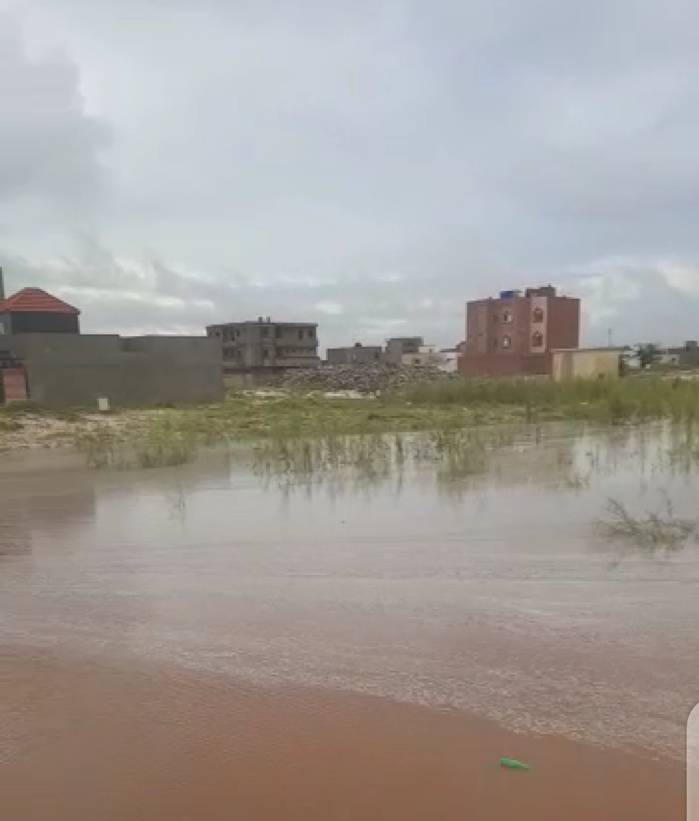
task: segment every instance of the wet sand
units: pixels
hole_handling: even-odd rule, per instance
[[[12,714],[21,743],[0,769],[1,816],[8,821],[225,821],[327,821],[456,820],[594,821],[672,821],[684,818],[684,778],[682,764],[663,762],[556,737],[514,734],[490,722],[461,713],[401,704],[383,699],[302,688],[261,689],[223,678],[141,665],[128,667],[15,649],[5,657],[1,704],[5,716]],[[521,759],[534,767],[529,773],[502,769],[496,764],[502,754]]]

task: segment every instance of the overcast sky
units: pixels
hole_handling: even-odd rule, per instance
[[[322,345],[380,341],[389,335],[417,333],[440,345],[454,344],[464,337],[464,302],[505,288],[552,283],[583,300],[585,343],[606,343],[609,327],[616,343],[652,340],[675,342],[699,336],[699,4],[686,0],[481,0],[139,0],[0,0],[0,251],[8,292],[30,284],[47,288],[82,308],[84,331],[200,333],[207,323],[265,317],[319,321]]]

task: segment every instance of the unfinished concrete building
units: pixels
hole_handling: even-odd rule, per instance
[[[268,318],[259,317],[256,321],[233,322],[208,326],[206,330],[209,337],[218,340],[222,348],[224,371],[228,373],[248,373],[296,368],[305,368],[319,365],[317,327],[316,323],[280,322]]]

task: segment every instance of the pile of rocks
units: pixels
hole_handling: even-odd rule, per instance
[[[350,392],[368,395],[377,394],[391,390],[398,390],[410,383],[441,380],[454,378],[454,374],[446,373],[435,367],[429,366],[419,366],[403,367],[384,364],[368,365],[325,365],[310,369],[289,370],[280,378],[279,387],[327,392]]]

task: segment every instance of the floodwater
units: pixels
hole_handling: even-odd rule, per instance
[[[664,553],[641,548],[632,540],[602,538],[595,524],[613,498],[637,518],[651,514],[699,520],[695,466],[680,462],[662,430],[573,435],[564,431],[524,438],[491,454],[487,472],[453,477],[428,466],[368,475],[347,472],[315,482],[257,474],[233,453],[210,453],[193,466],[149,471],[85,471],[52,454],[4,456],[0,479],[0,634],[9,672],[0,706],[0,759],[15,788],[16,820],[104,818],[130,788],[120,768],[144,744],[140,768],[158,788],[121,807],[132,818],[419,818],[431,806],[440,818],[499,818],[511,799],[521,818],[562,818],[563,806],[547,807],[522,793],[521,779],[511,794],[497,766],[496,742],[509,745],[548,763],[555,782],[592,800],[602,781],[578,785],[571,772],[590,758],[595,780],[622,768],[604,801],[617,814],[594,817],[676,817],[633,787],[651,757],[668,770],[656,784],[651,767],[645,780],[657,800],[681,806],[684,724],[699,695],[699,549],[692,538]],[[170,756],[191,742],[209,777],[199,775],[205,793],[221,761],[234,769],[242,747],[262,757],[237,789],[260,792],[207,801],[201,792],[158,804],[168,772],[181,788],[183,776]],[[453,792],[465,788],[459,758],[500,796],[497,806],[484,797],[470,816]],[[373,771],[374,804],[351,804],[363,790],[341,780],[368,777],[346,765],[353,744],[367,751],[351,760]],[[404,762],[406,745],[423,757],[398,774],[390,768]],[[37,780],[45,779],[44,806],[28,796]],[[109,790],[95,769],[99,758],[111,773]],[[66,803],[70,784],[89,810]],[[392,814],[388,807],[397,789],[405,803]],[[74,769],[91,773],[89,791]],[[321,771],[333,760],[344,776]],[[284,794],[283,811],[268,794]],[[435,788],[449,766],[448,785]],[[16,790],[26,783],[28,804]],[[379,803],[379,781],[389,803]]]

